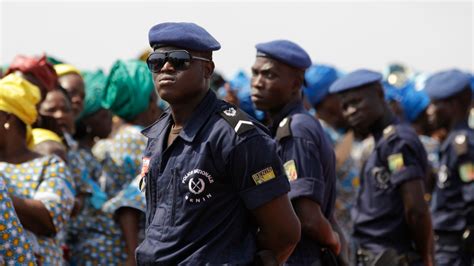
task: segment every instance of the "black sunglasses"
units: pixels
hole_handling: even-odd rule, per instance
[[[188,69],[190,65],[192,60],[200,60],[210,62],[211,60],[204,58],[191,55],[188,51],[184,50],[172,50],[174,51],[162,52],[153,52],[149,55],[147,59],[147,63],[148,67],[151,72],[156,73],[160,72],[167,61],[172,65],[175,70],[179,71]]]

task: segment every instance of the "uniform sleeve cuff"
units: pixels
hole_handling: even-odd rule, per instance
[[[392,184],[396,185],[396,186],[401,184],[402,183],[412,180],[421,179],[425,179],[425,175],[421,168],[417,166],[413,165],[408,165],[410,166],[406,166],[402,169],[396,172],[391,175],[391,180]]]
[[[290,190],[290,186],[285,174],[276,178],[266,182],[240,192],[240,196],[243,200],[246,207],[251,210],[255,209],[269,202],[275,198],[282,195],[286,193]]]
[[[310,199],[314,201],[320,205],[322,205],[323,198],[325,187],[324,183],[319,180],[315,178],[309,177],[303,177],[295,180],[290,183],[291,187],[291,191],[289,193],[289,197],[291,201],[298,198],[305,197]]]

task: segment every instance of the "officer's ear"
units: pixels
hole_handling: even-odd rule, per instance
[[[292,87],[294,91],[292,92],[297,93],[302,93],[301,90],[302,87],[304,83],[304,71],[295,69],[294,72],[293,86]]]
[[[206,79],[210,79],[213,73],[215,66],[214,62],[212,61],[208,62],[204,62],[204,76]]]
[[[384,101],[385,101],[385,95],[382,85],[378,82],[377,82],[373,84],[373,88],[376,92],[378,98]]]

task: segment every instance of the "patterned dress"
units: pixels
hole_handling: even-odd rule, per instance
[[[74,204],[73,188],[73,182],[69,170],[63,161],[58,156],[44,156],[30,161],[19,164],[11,164],[0,161],[0,173],[2,173],[8,189],[8,193],[19,197],[38,200],[44,204],[51,217],[58,236],[64,231]],[[42,265],[61,265],[63,252],[60,247],[60,243],[57,237],[51,237],[36,235],[38,246],[37,254]]]
[[[106,201],[102,203],[102,198],[95,196],[96,191],[87,199],[83,210],[73,222],[69,233],[71,252],[73,260],[72,265],[122,265],[127,259],[126,248],[120,227],[114,218],[115,212],[122,207],[128,207],[137,209],[145,213],[145,197],[140,191],[135,177],[139,174],[143,152],[146,144],[146,138],[140,134],[140,127],[125,125],[117,132],[113,138],[101,141],[94,147],[93,151],[97,158],[87,151],[80,149],[78,154],[86,164],[91,179],[95,181],[101,191],[105,193]]]
[[[349,239],[352,228],[352,222],[350,214],[350,211],[353,206],[357,189],[359,188],[359,171],[354,160],[350,154],[342,165],[336,169],[337,182],[336,183],[336,192],[337,194],[335,208],[335,215],[337,220],[345,235],[345,239]],[[331,141],[334,147],[338,145],[341,142],[345,135],[342,133],[337,131],[323,121],[320,120],[324,130]]]
[[[32,246],[15,212],[12,201],[8,195],[6,184],[3,178],[0,176],[0,252],[0,265],[36,265]]]

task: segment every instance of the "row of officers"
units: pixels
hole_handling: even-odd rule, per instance
[[[311,57],[298,45],[285,39],[256,44],[256,59],[251,67],[250,90],[250,105],[266,113],[265,121],[259,122],[228,99],[222,101],[211,88],[214,70],[213,53],[222,47],[205,29],[193,23],[160,23],[149,30],[149,41],[152,51],[141,65],[119,63],[106,81],[111,88],[107,93],[89,95],[89,115],[95,112],[99,118],[84,130],[85,137],[78,141],[91,149],[94,143],[91,130],[106,124],[107,113],[99,117],[101,106],[135,123],[123,125],[113,139],[102,142],[102,148],[109,152],[96,166],[93,153],[68,153],[69,166],[90,163],[101,187],[105,188],[103,197],[85,179],[76,185],[79,195],[90,193],[90,206],[69,223],[69,215],[76,206],[72,176],[63,161],[56,156],[36,157],[26,146],[29,127],[37,118],[37,102],[42,98],[67,100],[67,92],[55,90],[45,93],[16,75],[8,75],[0,81],[0,147],[0,265],[61,265],[62,252],[54,232],[68,225],[76,237],[70,252],[85,263],[69,260],[70,265],[96,265],[101,258],[109,264],[143,265],[317,265],[397,266],[416,265],[474,265],[474,130],[467,124],[473,98],[470,75],[455,69],[432,74],[424,86],[425,99],[409,96],[413,110],[405,110],[415,123],[410,124],[400,120],[388,99],[381,73],[360,69],[335,79],[325,88],[323,101],[320,87],[310,92]],[[308,111],[308,103],[317,110],[320,119],[336,129],[339,122],[350,129],[339,144],[350,143],[351,136],[370,141],[362,149],[360,163],[349,172],[361,178],[340,180],[351,145],[335,145],[328,135],[328,127]],[[37,241],[40,259],[31,256],[32,242],[21,243],[25,231],[22,226],[33,231],[27,237]],[[422,134],[435,136],[441,143],[437,152],[426,151],[428,141]],[[157,96],[153,90],[170,105],[157,121]],[[34,193],[34,200],[25,200],[16,192]],[[341,188],[341,182],[351,189],[358,187],[357,196]],[[62,130],[68,134],[69,123],[58,118]],[[132,73],[139,81],[133,83],[148,86],[128,86]],[[341,203],[350,211],[349,218],[339,212]],[[144,235],[138,234],[138,223],[144,223]],[[80,167],[71,168],[72,172],[85,176]],[[39,176],[42,186],[32,182],[32,176]],[[46,112],[47,100],[40,105],[40,111]],[[24,150],[26,155],[19,156],[18,150]],[[72,111],[76,103],[71,96]],[[139,218],[143,211],[145,215],[143,222]],[[430,134],[424,127],[430,124]]]
[[[328,92],[338,97],[344,118],[357,135],[372,135],[374,142],[373,148],[360,169],[360,187],[352,211],[353,231],[350,241],[346,241],[340,232],[333,212],[335,201],[335,157],[332,145],[326,137],[319,122],[303,107],[301,88],[304,84],[305,70],[312,64],[309,56],[298,44],[285,40],[277,40],[256,45],[257,55],[251,70],[252,100],[257,109],[266,111],[271,117],[267,128],[229,103],[219,100],[209,88],[209,80],[214,69],[212,52],[220,49],[220,45],[204,28],[192,23],[162,23],[151,27],[149,41],[153,51],[147,60],[159,96],[171,105],[158,121],[142,132],[149,139],[143,160],[141,187],[146,193],[146,237],[136,250],[136,260],[139,265],[280,265],[335,265],[347,263],[362,265],[472,265],[474,242],[474,170],[474,132],[467,124],[471,101],[470,75],[457,70],[438,72],[427,81],[425,89],[432,101],[427,111],[429,121],[445,131],[439,155],[440,167],[434,180],[430,209],[424,195],[432,171],[423,145],[412,127],[399,121],[386,103],[379,73],[362,69],[349,73],[332,84]],[[353,259],[347,259],[347,250],[353,251]]]

